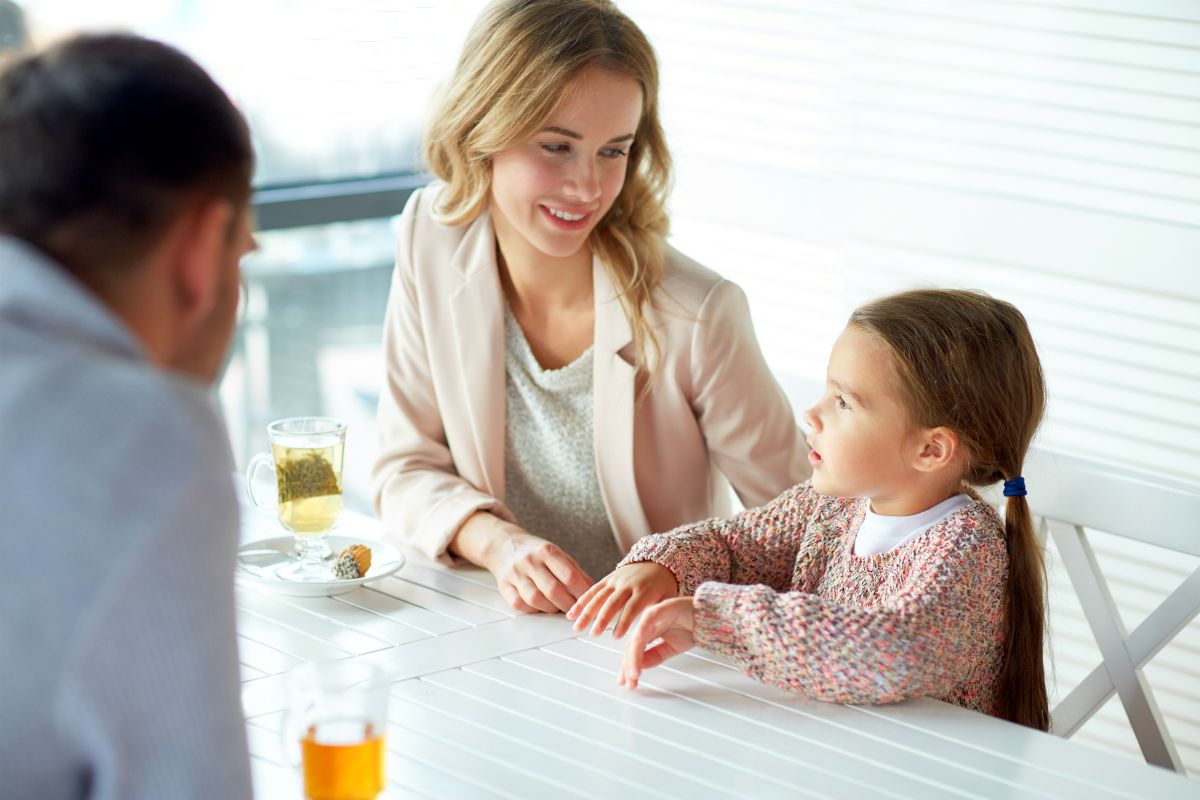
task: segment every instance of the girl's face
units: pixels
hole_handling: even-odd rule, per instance
[[[846,497],[870,497],[875,512],[883,514],[900,502],[920,475],[913,462],[920,446],[911,434],[906,411],[898,399],[899,379],[888,350],[877,338],[853,326],[847,326],[835,343],[828,363],[826,392],[819,402],[803,414],[812,430],[808,438],[813,469],[812,486],[819,494]]]
[[[642,91],[634,79],[594,67],[584,72],[573,91],[539,131],[527,140],[495,155],[492,161],[491,205],[495,228],[506,254],[533,257],[538,254],[558,258],[574,256],[585,246],[588,236],[615,201],[624,184],[628,155],[642,112]]]

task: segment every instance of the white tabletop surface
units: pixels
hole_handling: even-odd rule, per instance
[[[393,678],[386,745],[387,798],[761,798],[1109,798],[1200,798],[1200,782],[930,699],[874,708],[817,703],[755,681],[699,649],[644,674],[636,693],[616,685],[620,643],[577,636],[562,615],[517,615],[507,608],[486,571],[448,569],[410,552],[407,563],[396,575],[337,597],[296,598],[241,584],[237,588],[239,649],[256,798],[300,798],[298,777],[286,762],[280,739],[284,672],[306,659],[353,658],[382,665]],[[280,535],[274,520],[244,508],[243,540]],[[346,514],[338,533],[381,538],[379,523],[360,515]]]

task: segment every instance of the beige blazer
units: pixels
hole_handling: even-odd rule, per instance
[[[736,286],[668,247],[665,273],[656,299],[661,308],[647,313],[662,346],[661,368],[647,395],[637,397],[631,326],[598,259],[594,260],[594,446],[599,487],[615,538],[622,551],[647,534],[729,511],[728,478],[746,507],[759,505],[808,477],[807,448],[785,395],[769,371],[757,345],[744,293]],[[384,341],[386,376],[377,415],[382,449],[373,474],[375,503],[389,534],[433,557],[450,561],[445,549],[461,524],[477,509],[516,521],[503,502],[506,395],[503,296],[496,262],[494,233],[488,212],[460,228],[443,226],[430,217],[438,184],[414,193],[399,219],[397,260],[386,315]]]

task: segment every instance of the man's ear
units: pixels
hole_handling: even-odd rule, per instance
[[[919,448],[913,463],[914,468],[923,472],[936,472],[953,464],[959,453],[959,436],[952,430],[945,427],[937,427],[922,431],[917,442]]]
[[[184,328],[191,328],[210,314],[216,302],[226,253],[229,245],[229,233],[234,211],[228,200],[208,199],[191,206],[179,219],[172,262],[172,281],[177,311],[185,324]]]

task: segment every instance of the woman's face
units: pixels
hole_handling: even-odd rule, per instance
[[[624,185],[629,150],[641,117],[642,93],[638,82],[628,77],[594,67],[584,72],[573,90],[542,128],[527,140],[495,155],[492,161],[491,207],[496,232],[507,255],[549,256],[559,258],[574,256],[585,246],[589,234],[612,205]]]

